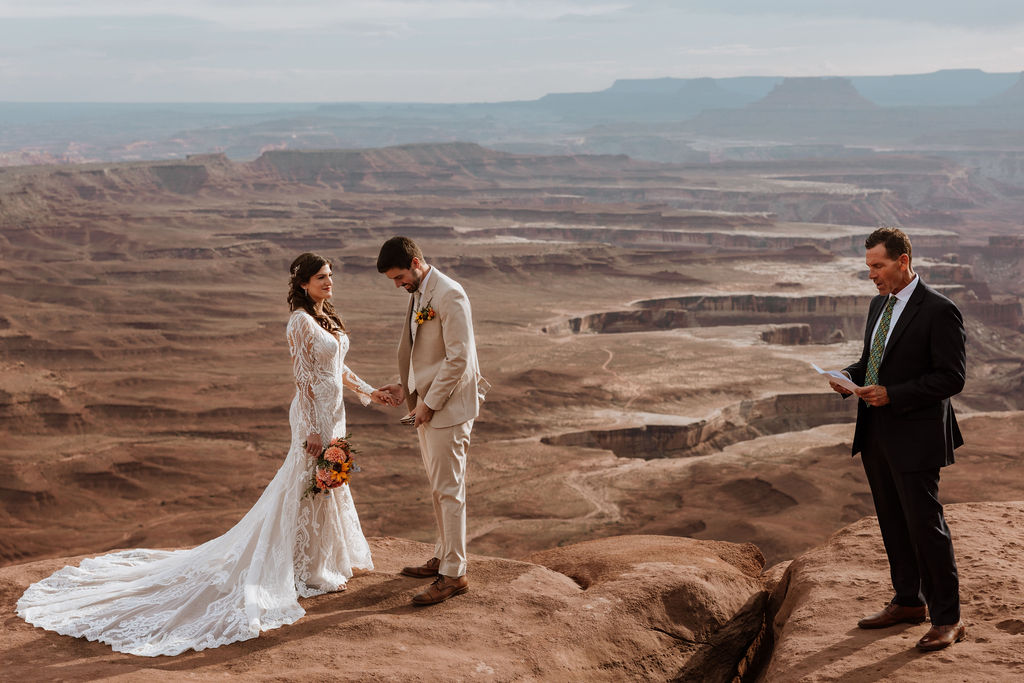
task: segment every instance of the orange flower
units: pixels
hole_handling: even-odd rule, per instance
[[[315,483],[318,488],[323,489],[329,488],[329,486],[333,478],[331,470],[320,468],[318,468],[315,473]]]

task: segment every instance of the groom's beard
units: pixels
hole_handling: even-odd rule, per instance
[[[411,283],[403,285],[409,294],[413,294],[418,291],[422,278],[417,278]]]

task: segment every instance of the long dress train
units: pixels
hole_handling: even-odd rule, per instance
[[[17,614],[33,625],[64,634],[107,643],[116,651],[145,656],[175,655],[189,649],[201,650],[256,637],[261,632],[294,622],[305,614],[297,599],[340,590],[356,569],[371,570],[373,565],[348,484],[312,498],[302,497],[310,482],[314,462],[301,446],[311,432],[320,434],[324,442],[346,434],[342,386],[355,390],[365,406],[373,389],[343,364],[350,340],[343,332],[336,337],[322,328],[303,310],[291,314],[287,330],[297,389],[290,408],[291,444],[285,461],[252,509],[228,532],[192,549],[171,551],[132,549],[85,560],[77,567],[67,566],[29,587],[17,603]]]

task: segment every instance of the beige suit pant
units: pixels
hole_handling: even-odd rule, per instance
[[[417,428],[422,458],[432,492],[432,499],[438,531],[434,556],[440,559],[439,573],[445,576],[456,577],[465,575],[467,567],[466,479],[468,446],[474,419],[449,427],[435,428],[429,423]]]

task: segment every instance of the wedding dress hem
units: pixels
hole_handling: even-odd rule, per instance
[[[176,655],[191,649],[198,651],[254,638],[262,632],[293,623],[306,613],[297,600],[340,590],[356,570],[373,571],[373,563],[348,484],[310,498],[304,495],[313,477],[315,464],[302,445],[312,433],[320,435],[324,443],[347,434],[342,389],[347,386],[366,402],[373,389],[343,364],[349,341],[347,335],[328,333],[303,311],[295,311],[289,320],[287,334],[297,389],[289,411],[291,442],[286,458],[257,501],[236,525],[220,536],[191,549],[175,550],[131,549],[85,559],[77,566],[67,566],[29,587],[18,601],[16,613],[28,623],[57,633],[105,643],[116,651],[141,656]]]

